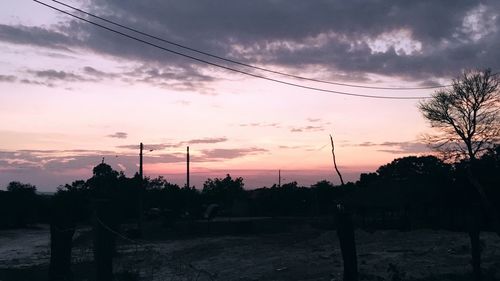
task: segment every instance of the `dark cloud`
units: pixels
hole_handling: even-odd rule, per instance
[[[447,1],[369,1],[283,1],[265,0],[251,1],[223,1],[219,0],[193,5],[184,1],[131,1],[127,2],[94,0],[88,6],[96,12],[105,12],[115,19],[122,21],[134,20],[134,25],[159,35],[221,55],[233,57],[255,63],[260,62],[296,67],[302,65],[320,65],[328,69],[352,72],[370,72],[393,75],[413,75],[433,77],[429,74],[447,75],[465,67],[478,66],[490,66],[500,68],[500,64],[492,66],[491,55],[499,55],[497,48],[500,38],[497,30],[499,5],[497,1],[484,1],[480,4],[473,0]],[[420,44],[420,49],[404,53],[396,43],[401,42],[401,32],[416,44]],[[377,53],[369,43],[381,39],[389,47]],[[391,41],[391,35],[400,35]],[[478,18],[477,23],[468,18]],[[478,56],[481,52],[488,55]],[[100,41],[97,35],[94,40]]]
[[[339,77],[343,80],[366,80],[366,73],[389,75],[412,80],[424,80],[427,84],[435,78],[454,76],[462,69],[473,67],[500,69],[500,39],[499,20],[500,2],[492,0],[478,2],[474,0],[414,1],[364,1],[322,0],[318,1],[284,0],[227,1],[217,0],[193,3],[189,1],[163,1],[159,0],[143,1],[89,0],[85,8],[95,13],[158,36],[214,54],[261,65],[285,67],[299,74],[305,66],[320,69],[318,76]],[[104,55],[109,55],[149,65],[143,69],[136,70],[136,74],[145,82],[162,87],[172,87],[180,89],[191,89],[211,82],[211,78],[202,72],[201,64],[142,44],[74,20],[68,21],[52,28],[0,25],[0,40],[16,44],[25,44],[50,48],[82,49]],[[161,43],[164,47],[198,56],[194,53]]]
[[[19,83],[30,85],[44,86],[52,88],[53,87],[55,87],[56,86],[52,83],[45,81],[39,81],[28,79],[23,79],[19,81],[21,82]]]
[[[126,172],[130,175],[138,171],[138,157],[136,153],[119,153],[111,151],[91,150],[78,149],[74,150],[40,150],[32,149],[30,150],[24,150],[10,151],[0,150],[0,175],[12,177],[18,174],[22,174],[24,178],[36,175],[37,180],[57,177],[61,180],[74,180],[82,175],[91,176],[91,169],[103,161],[112,166],[114,169]],[[219,149],[203,150],[198,154],[192,155],[191,160],[193,162],[204,163],[239,158],[257,154],[266,153],[267,149],[255,148],[248,148],[246,149]],[[186,159],[184,153],[170,153],[166,154],[148,153],[143,157],[145,165],[158,164],[185,163]]]
[[[7,153],[11,153],[15,154],[22,153],[28,153],[36,155],[38,154],[42,155],[57,154],[66,153],[70,153],[97,154],[110,154],[114,153],[113,151],[101,150],[76,149],[64,150],[53,150],[55,149],[50,150],[30,149],[26,149],[22,150],[17,150],[14,152],[5,152]]]
[[[392,147],[395,149],[380,149],[379,151],[391,153],[401,154],[416,153],[428,153],[431,151],[427,145],[423,143],[417,142],[386,142],[381,144],[381,146]]]
[[[113,134],[107,135],[107,137],[114,138],[122,139],[126,139],[128,136],[129,135],[125,132],[116,132]]]
[[[63,71],[59,71],[51,69],[47,70],[43,70],[37,71],[32,70],[28,72],[32,73],[35,77],[50,80],[74,81],[87,81],[89,80],[79,75],[72,73]]]
[[[100,79],[105,78],[114,78],[118,76],[119,76],[119,74],[113,73],[109,73],[98,70],[90,66],[87,66],[83,68],[83,73],[87,74],[87,75],[95,77]]]
[[[77,161],[80,168],[88,166],[88,162],[76,160],[85,158],[102,159],[102,155],[106,155],[110,152],[105,151],[87,150],[81,150],[81,152],[76,152],[65,150],[18,150],[16,151],[0,151],[0,160],[3,160],[3,165],[0,169],[12,169],[16,170],[20,169],[29,170],[50,169],[55,167],[54,165],[59,164],[58,168],[62,169],[64,164],[64,169],[70,169],[75,168],[73,164]]]
[[[198,159],[198,161],[204,160],[205,161],[213,160],[230,159],[238,158],[247,156],[252,155],[260,154],[268,152],[268,150],[261,148],[257,148],[253,148],[233,149],[217,149],[203,150],[201,155]]]
[[[0,151],[0,170],[5,171],[15,171],[22,170],[26,173],[26,170],[35,171],[45,171],[47,176],[51,173],[65,173],[77,170],[87,170],[89,171],[103,160],[117,169],[133,172],[137,170],[138,158],[136,154],[130,154],[116,153],[112,151],[88,150],[19,150],[15,151]],[[166,163],[177,163],[186,161],[184,155],[172,154],[160,154],[158,155],[144,155],[144,161],[149,164]]]
[[[133,72],[129,73],[131,76],[138,77],[143,80],[147,82],[153,81],[155,82],[162,83],[160,82],[175,80],[173,81],[182,80],[187,80],[191,82],[207,82],[215,80],[211,76],[203,75],[199,70],[192,66],[189,65],[183,68],[171,67],[142,67],[136,68]]]
[[[181,146],[183,144],[181,143],[162,143],[158,144],[144,144],[144,149],[147,150],[156,150],[154,151],[163,150],[169,148],[176,148]],[[135,150],[139,150],[140,146],[139,144],[133,144],[129,145],[123,145],[117,146],[117,148]]]
[[[201,74],[200,71],[190,67],[185,68],[159,67],[150,67],[140,66],[132,69],[119,72],[105,72],[90,66],[84,66],[79,73],[51,69],[45,70],[28,70],[27,73],[33,76],[31,79],[23,79],[20,83],[42,85],[53,87],[55,82],[92,82],[103,81],[104,79],[113,80],[119,79],[127,83],[133,84],[140,83],[144,83],[159,87],[185,91],[197,90],[200,93],[210,93],[210,88],[203,86],[208,82],[213,80],[213,78]]]
[[[401,154],[422,153],[428,153],[431,151],[427,145],[427,144],[419,142],[387,142],[379,143],[366,142],[359,144],[356,146],[367,147],[379,147],[378,151],[396,154]]]
[[[17,44],[29,45],[39,47],[45,47],[55,49],[69,50],[70,47],[74,46],[74,39],[66,34],[59,32],[53,28],[50,29],[32,26],[27,26],[19,25],[13,26],[2,24],[0,24],[0,41]]]
[[[18,79],[14,76],[10,75],[0,75],[0,82],[14,82]]]
[[[320,122],[322,120],[319,118],[307,118],[307,121],[312,123],[316,122]]]
[[[195,139],[187,141],[187,143],[192,144],[209,144],[225,142],[228,140],[226,137],[223,137],[219,138],[211,138]]]
[[[133,83],[140,82],[150,84],[159,87],[173,89],[181,91],[191,91],[195,90],[203,94],[213,94],[210,88],[206,86],[207,83],[213,81],[213,77],[202,74],[200,69],[188,64],[180,66],[167,66],[169,65],[159,67],[143,66],[138,67],[128,72],[121,73],[122,80]]]
[[[216,137],[214,138],[208,138],[194,139],[186,141],[183,141],[175,143],[170,143],[148,144],[144,144],[144,149],[147,150],[156,150],[154,151],[163,150],[169,148],[177,148],[185,145],[192,144],[213,144],[217,143],[226,142],[228,139],[225,137]],[[128,145],[123,145],[117,146],[117,148],[134,150],[138,150],[139,148],[139,144],[132,144]]]
[[[66,71],[57,70],[51,69],[46,69],[44,70],[28,70],[24,72],[29,75],[29,76],[19,80],[15,79],[10,81],[11,82],[17,81],[22,84],[34,85],[39,86],[53,87],[70,82],[82,82],[97,81],[97,79],[93,77],[85,77],[85,76]]]

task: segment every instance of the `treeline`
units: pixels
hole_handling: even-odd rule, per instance
[[[37,194],[35,186],[18,182],[10,182],[6,188],[6,191],[0,190],[0,228],[14,228],[23,227],[42,222],[48,222],[49,216],[48,211],[50,204],[50,196],[46,196]]]
[[[243,177],[234,178],[228,175],[224,178],[207,179],[201,190],[190,187],[181,187],[162,177],[141,179],[137,174],[133,177],[129,178],[104,163],[100,164],[93,169],[93,176],[86,181],[80,180],[60,187],[54,196],[38,195],[34,186],[12,181],[0,195],[0,228],[21,227],[40,222],[48,222],[57,215],[58,210],[64,209],[67,217],[76,222],[88,222],[95,203],[104,200],[111,202],[115,215],[120,222],[135,220],[141,216],[145,219],[153,217],[161,218],[167,223],[180,219],[195,219],[206,218],[209,205],[213,216],[216,211],[218,216],[328,216],[332,214],[337,204],[341,203],[353,210],[359,220],[364,223],[382,218],[387,220],[414,217],[418,219],[430,221],[442,218],[444,213],[451,212],[453,216],[465,216],[470,206],[480,206],[480,198],[475,189],[470,186],[465,163],[448,164],[433,156],[412,156],[397,159],[379,168],[374,173],[362,174],[357,182],[338,187],[327,181],[321,181],[306,187],[293,182],[250,190],[245,189]],[[484,155],[473,165],[473,174],[485,188],[488,196],[494,205],[500,206],[500,146]]]

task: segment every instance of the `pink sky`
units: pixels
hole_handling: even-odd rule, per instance
[[[131,175],[137,171],[138,145],[141,141],[154,151],[145,153],[145,174],[152,177],[163,175],[169,180],[182,185],[185,181],[185,146],[191,146],[193,184],[200,188],[207,177],[222,177],[227,173],[244,177],[247,187],[269,186],[277,182],[277,171],[281,169],[285,181],[296,181],[307,186],[323,179],[339,183],[332,171],[329,134],[334,136],[338,161],[348,180],[355,181],[361,172],[373,172],[379,166],[399,157],[427,153],[428,149],[418,139],[430,128],[417,109],[418,100],[392,100],[351,97],[296,88],[250,77],[190,61],[94,28],[77,25],[69,18],[30,1],[7,0],[0,12],[0,46],[2,50],[0,74],[0,188],[13,180],[34,183],[41,190],[54,190],[58,185],[90,177],[92,167],[101,162],[102,157],[116,169]],[[273,25],[249,28],[242,24],[240,30],[233,31],[213,20],[207,7],[206,25],[212,29],[200,35],[180,18],[178,28],[186,28],[182,38],[173,27],[164,32],[173,40],[190,43],[204,50],[211,48],[220,55],[292,74],[351,84],[385,87],[416,87],[424,85],[447,84],[462,68],[483,65],[484,61],[441,62],[433,67],[431,57],[447,51],[450,46],[438,45],[424,35],[425,24],[412,26],[402,20],[379,30],[362,29],[357,33],[341,29],[342,24],[314,19],[324,26],[305,23],[302,38],[299,30],[291,34]],[[488,24],[489,14],[480,6],[463,7],[462,21],[458,20],[459,35],[478,41],[499,37],[497,29],[484,29],[482,33],[474,31],[478,24]],[[434,90],[392,91],[354,88],[299,81],[279,76],[273,78],[312,87],[369,95],[430,96]],[[136,27],[155,34],[161,30],[161,17],[155,21],[152,9],[150,19],[136,13]],[[351,44],[352,51],[324,63],[317,61],[334,44]],[[81,8],[99,11],[99,1],[90,1]],[[359,51],[367,49],[366,61],[374,60],[373,65],[363,65]],[[342,59],[350,55],[359,66],[356,70]],[[143,11],[131,6],[129,10],[123,5],[123,14]],[[266,15],[256,6],[251,13]],[[246,13],[235,5],[233,13]],[[382,67],[377,61],[387,55]],[[442,34],[441,42],[453,35]],[[212,30],[214,38],[206,37]]]

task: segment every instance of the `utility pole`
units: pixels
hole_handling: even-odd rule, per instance
[[[281,170],[279,170],[278,173],[278,181],[279,179],[278,183],[278,187],[281,187]]]
[[[143,144],[141,141],[140,145],[139,164],[139,175],[140,179],[139,190],[140,195],[139,196],[139,208],[138,213],[139,211],[138,218],[138,230],[140,237],[142,234],[142,213],[144,196],[143,175]]]
[[[142,187],[143,171],[143,144],[141,141],[140,146],[140,156],[139,173],[141,181],[141,187]]]
[[[187,146],[187,176],[186,185],[189,189],[190,185],[190,161],[189,146]]]

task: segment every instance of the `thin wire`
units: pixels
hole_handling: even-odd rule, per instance
[[[142,246],[146,249],[147,245],[146,243],[128,238],[117,231],[113,229],[104,223],[99,217],[100,216],[96,216],[96,219],[98,223],[108,231],[113,234],[129,242],[130,242],[136,246],[136,251],[135,255],[137,256],[138,248],[138,246]],[[198,274],[201,273],[207,274],[211,280],[215,280],[213,278],[213,274],[210,272],[206,270],[197,268],[193,265],[190,263],[183,263],[192,269],[198,272]]]
[[[327,84],[357,88],[387,90],[416,90],[435,89],[448,87],[452,85],[442,85],[418,87],[387,87],[367,86],[354,84],[335,82],[311,78],[278,71],[249,64],[219,56],[203,51],[164,39],[154,35],[152,35],[134,28],[129,27],[124,25],[93,14],[70,5],[56,0],[50,0],[59,4],[77,11],[89,16],[128,30],[160,41],[169,44],[191,51],[224,61],[247,67],[271,73],[294,78],[297,79],[310,81]]]
[[[103,223],[97,215],[96,218],[97,222],[107,230],[112,233],[125,240],[134,244],[142,245],[144,244],[140,242],[129,238],[114,230],[110,227]]]
[[[256,74],[225,66],[205,60],[189,55],[178,52],[155,44],[133,36],[113,29],[91,21],[55,7],[37,0],[32,1],[80,20],[123,36],[168,52],[194,60],[200,62],[213,66],[257,78],[270,81],[281,84],[295,87],[305,89],[322,92],[350,96],[366,98],[384,99],[403,100],[427,99],[431,97],[417,96],[382,96],[376,95],[358,94],[331,90],[313,87],[284,81]]]

